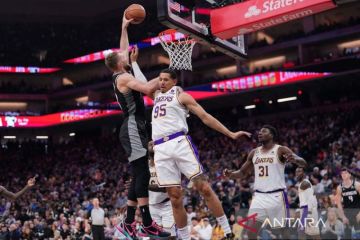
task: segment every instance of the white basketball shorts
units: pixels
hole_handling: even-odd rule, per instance
[[[278,191],[273,193],[265,193],[255,192],[255,193],[252,199],[249,211],[248,216],[253,216],[251,215],[256,214],[255,221],[262,222],[268,225],[273,228],[277,228],[284,227],[288,221],[287,220],[290,216],[289,210],[289,206],[286,193],[285,191]]]
[[[154,150],[155,154],[154,157],[155,167],[160,188],[161,187],[181,186],[181,174],[183,174],[190,180],[202,174],[203,173],[203,169],[199,161],[198,153],[196,147],[192,142],[190,136],[184,135],[168,141],[162,143],[154,146]]]

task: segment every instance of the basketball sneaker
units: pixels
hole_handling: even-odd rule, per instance
[[[126,238],[126,239],[131,240],[138,240],[136,228],[136,222],[131,223],[133,224],[128,224],[123,220],[119,225],[119,227],[116,227],[122,235],[123,234]]]
[[[140,230],[141,235],[143,236],[144,234],[152,239],[167,239],[169,238],[171,234],[169,233],[164,231],[163,228],[158,225],[157,225],[155,221],[153,221],[151,225],[147,227],[145,227],[142,223]]]

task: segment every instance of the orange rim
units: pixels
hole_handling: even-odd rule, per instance
[[[194,42],[197,42],[193,39],[189,39],[191,38],[187,35],[183,34],[184,35],[184,39],[182,40],[171,40],[165,41],[160,38],[166,35],[173,35],[178,32],[177,30],[173,29],[168,29],[159,33],[158,35],[161,41],[166,43],[171,42],[175,44],[186,44]]]

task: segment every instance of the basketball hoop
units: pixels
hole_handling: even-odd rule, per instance
[[[192,58],[191,60],[193,48],[196,42],[196,41],[192,39],[188,36],[176,31],[175,29],[169,29],[159,33],[159,39],[161,44],[164,49],[168,54],[170,59],[170,64],[169,68],[179,70],[188,70],[192,71]]]

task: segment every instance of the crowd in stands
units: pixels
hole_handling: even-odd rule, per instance
[[[113,239],[114,227],[122,219],[127,194],[124,184],[128,177],[128,167],[126,158],[115,133],[109,136],[100,136],[94,132],[93,135],[79,136],[71,140],[40,142],[29,141],[17,142],[3,142],[0,151],[0,184],[13,191],[19,190],[25,185],[25,181],[36,174],[40,176],[34,188],[15,203],[5,199],[0,199],[0,239],[91,239],[90,227],[86,220],[87,214],[92,207],[90,200],[94,197],[98,197],[107,217],[106,224],[106,239]],[[296,153],[306,159],[309,165],[306,172],[313,185],[318,199],[320,216],[329,226],[335,222],[342,227],[336,234],[342,237],[344,227],[335,208],[334,191],[340,180],[339,172],[344,165],[354,169],[360,169],[360,105],[347,103],[339,107],[306,110],[244,119],[240,118],[236,109],[227,109],[212,113],[232,129],[245,129],[255,134],[251,140],[233,141],[205,127],[194,117],[190,117],[190,133],[198,147],[202,163],[214,189],[221,201],[237,239],[246,239],[246,231],[237,222],[246,216],[253,190],[253,178],[242,180],[230,180],[221,176],[224,168],[237,169],[243,164],[248,152],[257,145],[256,132],[264,124],[271,124],[279,129],[279,144],[288,146]],[[209,212],[198,192],[193,190],[188,182],[184,179],[185,195],[184,203],[187,207],[188,220],[191,225],[192,239],[218,240],[223,232]],[[295,217],[298,206],[298,195],[296,181],[294,177],[295,166],[289,164],[286,169],[286,181],[290,205],[292,209],[291,215]],[[263,231],[265,239],[271,239],[271,232]],[[323,234],[330,230],[323,228]],[[140,214],[136,219],[141,222]]]
[[[0,65],[11,66],[59,66],[66,60],[99,51],[105,50],[111,48],[118,47],[120,37],[121,19],[116,19],[109,22],[100,23],[78,24],[51,24],[41,23],[29,24],[25,23],[5,24],[0,24],[0,30],[3,34],[2,35],[0,47]],[[143,25],[129,29],[129,34],[131,34],[131,42],[137,42],[154,35],[154,32],[161,32],[165,27],[159,24],[155,24],[155,20],[146,22],[146,26]],[[148,30],[139,31],[139,28]]]
[[[30,83],[25,80],[18,82],[4,81],[0,82],[0,93],[24,94],[28,93],[33,94],[50,94],[70,89],[73,89],[106,82],[110,83],[112,77],[104,75],[106,76],[95,77],[81,82],[77,82],[71,85],[63,85],[54,89],[45,86],[41,86],[35,85]],[[294,60],[288,60],[280,67],[275,68],[274,66],[258,68],[255,68],[252,72],[246,64],[242,64],[239,71],[241,76],[260,73],[270,71],[285,70],[300,66],[298,59]],[[324,55],[318,56],[313,58],[312,61],[314,63],[325,62],[331,60],[337,59],[341,57],[354,56],[360,54],[360,47],[356,47],[352,48],[345,48],[340,52],[330,52]],[[224,76],[220,77],[218,76],[214,76],[211,78],[197,78],[193,81],[189,81],[182,83],[182,87],[189,87],[194,85],[198,85],[210,82],[219,81],[225,79],[234,77],[239,76],[237,73],[236,75]],[[163,69],[168,67],[168,65],[160,65],[142,69],[144,73],[159,71]],[[204,58],[210,57],[208,53]],[[211,58],[214,55],[220,55],[218,54],[211,54]],[[333,63],[336,64],[339,66],[339,63]]]

